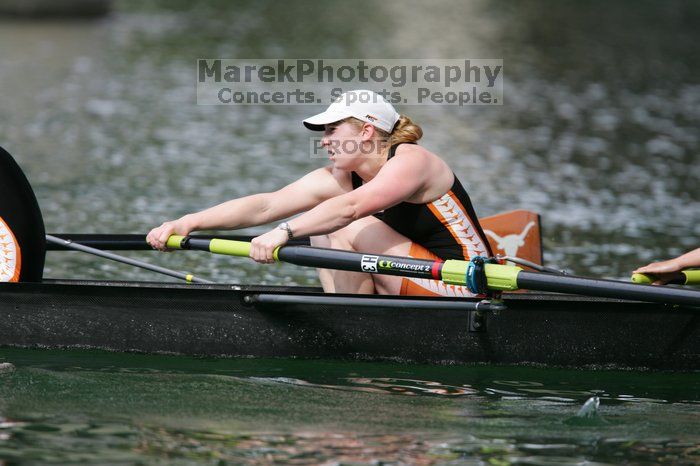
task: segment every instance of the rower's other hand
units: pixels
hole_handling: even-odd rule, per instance
[[[281,246],[287,243],[288,237],[287,231],[277,228],[274,229],[251,240],[250,257],[257,262],[262,263],[274,263],[275,261],[273,254],[276,248]]]
[[[187,223],[182,218],[174,221],[167,221],[157,227],[152,229],[147,235],[146,240],[150,246],[161,251],[166,251],[170,250],[167,246],[167,241],[170,236],[175,235],[187,236],[192,230]]]
[[[636,269],[633,273],[647,274],[653,276],[655,279],[652,284],[657,285],[662,285],[681,279],[683,276],[681,272],[682,268],[675,259],[664,261],[654,262],[642,267]]]

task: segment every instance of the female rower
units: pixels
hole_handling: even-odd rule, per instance
[[[633,273],[652,274],[656,279],[652,284],[666,284],[682,277],[681,271],[687,269],[700,267],[700,248],[698,248],[675,258],[669,260],[651,263],[643,267],[636,269]]]
[[[452,259],[469,260],[472,256],[492,254],[466,191],[446,163],[436,155],[416,144],[423,131],[407,117],[399,115],[391,104],[374,92],[359,90],[345,93],[324,112],[304,120],[304,126],[315,131],[325,131],[320,144],[329,154],[331,165],[316,170],[276,192],[258,194],[237,199],[165,223],[150,231],[146,240],[155,248],[165,251],[167,238],[173,234],[186,235],[195,230],[238,229],[265,224],[305,212],[252,240],[250,257],[261,263],[273,262],[273,251],[293,237],[310,237],[312,246],[427,259]],[[319,271],[319,277],[325,292],[469,296],[466,287],[446,285],[438,281],[324,269]]]

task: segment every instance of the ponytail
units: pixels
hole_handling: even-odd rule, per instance
[[[396,123],[391,133],[385,131],[376,127],[375,128],[383,147],[382,155],[386,156],[392,146],[403,143],[414,143],[423,137],[423,132],[420,126],[414,123],[411,119],[404,115],[400,115],[399,119]],[[340,121],[343,122],[348,122],[360,129],[366,122],[352,117]]]
[[[388,146],[390,147],[397,144],[404,143],[413,143],[421,139],[423,132],[420,126],[412,122],[412,120],[406,116],[401,115],[394,127],[393,131],[388,136]]]

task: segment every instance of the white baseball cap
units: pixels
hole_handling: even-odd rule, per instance
[[[342,94],[329,106],[327,110],[304,120],[303,124],[309,129],[316,131],[323,131],[326,124],[334,123],[349,117],[353,117],[366,122],[390,134],[400,116],[391,104],[386,101],[381,95],[369,90],[353,90]]]

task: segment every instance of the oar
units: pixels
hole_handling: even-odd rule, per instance
[[[198,278],[190,274],[180,272],[154,265],[141,261],[92,248],[84,245],[75,243],[70,240],[63,239],[50,235],[46,235],[46,239],[48,243],[53,244],[60,245],[65,248],[84,252],[115,261],[134,266],[173,277],[196,283],[211,284],[216,283],[204,279]]]
[[[700,285],[700,269],[690,269],[679,272],[680,277],[676,280],[672,280],[670,283],[674,284],[689,285]],[[636,273],[632,275],[631,279],[634,283],[641,284],[650,284],[657,280],[658,278],[652,274],[646,274]]]
[[[700,291],[686,289],[633,284],[628,282],[530,272],[514,266],[486,263],[481,260],[463,261],[459,260],[435,261],[402,257],[299,246],[284,246],[274,251],[276,260],[304,266],[442,280],[446,284],[465,285],[474,293],[483,293],[488,290],[503,291],[514,291],[520,289],[534,290],[673,304],[700,306]],[[208,251],[213,253],[243,257],[249,257],[251,243],[218,239],[206,239],[178,236],[170,236],[166,246],[175,249],[187,249]]]
[[[82,234],[60,233],[52,233],[51,235],[56,237],[70,239],[73,244],[78,243],[85,246],[100,250],[125,251],[153,251],[153,248],[147,243],[143,234]],[[238,241],[250,242],[255,236],[250,235],[234,235],[218,236],[217,234],[216,238]],[[58,251],[72,249],[61,243],[54,243],[48,242],[46,246],[46,250]],[[308,239],[294,239],[288,244],[297,245],[309,245]],[[191,235],[194,238],[213,239],[215,235]]]

